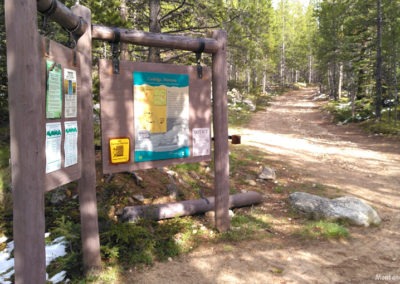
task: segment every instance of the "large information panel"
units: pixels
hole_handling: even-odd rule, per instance
[[[203,68],[203,75],[199,78],[196,66],[182,66],[165,64],[143,63],[124,61],[120,62],[120,74],[113,74],[112,61],[104,60],[99,61],[102,144],[103,173],[112,173],[159,167],[179,163],[196,162],[210,160],[211,136],[211,72],[209,68]]]
[[[70,182],[77,180],[81,177],[81,138],[79,118],[80,116],[80,98],[79,93],[80,83],[80,70],[78,64],[76,51],[42,37],[41,43],[41,47],[43,58],[43,70],[45,71],[42,77],[42,92],[45,97],[45,107],[43,132],[46,137],[45,141],[46,181],[46,191],[50,190]]]

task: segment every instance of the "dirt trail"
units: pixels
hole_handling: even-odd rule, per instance
[[[332,124],[328,116],[320,110],[318,102],[314,101],[314,91],[309,89],[295,91],[275,99],[266,111],[256,113],[247,129],[241,129],[242,143],[260,148],[272,159],[284,164],[301,175],[303,182],[325,185],[340,189],[340,195],[347,194],[362,198],[375,207],[383,220],[382,224],[375,228],[351,228],[351,238],[345,241],[321,241],[299,242],[289,236],[241,243],[233,247],[210,246],[201,248],[188,255],[167,263],[158,263],[153,267],[145,271],[133,273],[129,281],[140,283],[400,283],[400,144],[398,139],[365,134],[356,127],[351,125],[339,126]]]

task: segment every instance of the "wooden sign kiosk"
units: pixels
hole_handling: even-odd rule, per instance
[[[91,10],[77,4],[70,10],[57,0],[41,0],[35,1],[5,0],[5,7],[7,42],[7,60],[10,121],[13,202],[13,224],[15,248],[15,283],[45,283],[45,248],[44,235],[45,231],[44,198],[45,191],[72,180],[78,179],[84,269],[87,271],[101,267],[97,213],[93,120],[92,81],[92,40],[116,41],[118,37],[121,42],[147,46],[179,49],[196,52],[201,51],[212,54],[212,79],[213,119],[215,175],[215,196],[216,226],[219,231],[226,231],[231,227],[228,214],[229,198],[229,174],[227,112],[227,95],[226,33],[221,30],[215,31],[212,38],[194,38],[164,34],[158,34],[132,30],[116,29],[91,24]],[[46,168],[46,117],[45,113],[46,97],[43,86],[42,79],[46,71],[43,66],[42,41],[37,30],[37,15],[36,10],[55,21],[65,28],[77,39],[76,54],[80,72],[78,96],[80,96],[78,130],[81,135],[79,164],[76,171],[70,173],[70,178],[64,180],[63,168],[59,169],[59,175],[53,175],[50,184]]]

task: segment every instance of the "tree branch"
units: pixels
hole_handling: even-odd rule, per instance
[[[180,5],[176,8],[172,10],[162,17],[161,16],[160,23],[161,23],[165,20],[166,20],[174,16],[174,14],[178,11],[185,5],[186,1],[187,0],[183,0]]]

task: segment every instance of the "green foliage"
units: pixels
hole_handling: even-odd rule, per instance
[[[382,116],[380,120],[376,120],[374,114],[374,103],[372,98],[363,98],[354,102],[354,116],[353,114],[351,102],[347,99],[343,99],[339,101],[331,101],[324,107],[331,113],[332,113],[336,122],[344,123],[353,122],[362,122],[361,125],[367,132],[379,134],[398,135],[400,134],[400,124],[395,117],[395,111],[391,108],[386,108],[382,110]],[[400,109],[398,106],[397,115],[400,113]]]
[[[0,127],[3,127],[8,121],[8,84],[7,86],[8,81],[7,77],[6,60],[6,35],[5,28],[4,1],[0,1]]]
[[[60,237],[64,237],[68,243],[67,249],[67,253],[64,257],[57,258],[47,270],[47,272],[51,273],[54,271],[58,272],[63,270],[67,271],[68,278],[73,279],[79,278],[83,272],[83,263],[82,261],[83,257],[81,247],[81,228],[79,223],[71,221],[65,216],[60,216],[55,222],[55,226],[51,230],[53,238]]]
[[[374,116],[373,111],[373,106],[374,108],[373,102],[371,98],[363,98],[354,102],[354,116],[353,113],[353,107],[351,102],[347,99],[343,99],[339,101],[330,101],[325,108],[329,111],[334,115],[334,121],[344,123],[353,122],[358,122],[362,121],[367,120]]]
[[[0,141],[0,169],[3,169],[8,168],[9,164],[10,154],[10,149],[8,144],[6,144],[6,141]],[[0,186],[0,188],[4,188],[2,187]],[[2,130],[1,128],[0,131]]]
[[[349,233],[347,229],[340,224],[322,220],[308,223],[304,228],[299,231],[299,235],[305,238],[316,239],[340,239],[349,237]]]
[[[199,172],[201,169],[201,167],[199,163],[182,163],[184,164],[179,164],[172,167],[170,168],[178,172],[185,172],[192,171]]]
[[[288,190],[285,186],[279,185],[278,185],[274,187],[273,190],[275,193],[279,193],[280,194],[284,193]]]
[[[152,264],[154,260],[160,260],[162,261],[188,251],[193,248],[196,242],[195,237],[199,232],[193,230],[194,224],[190,218],[181,218],[156,222],[147,220],[141,220],[136,223],[110,223],[102,229],[101,236],[102,249],[102,257],[111,263],[119,263],[125,265],[136,265],[141,264],[148,265]]]
[[[250,121],[252,112],[251,112],[247,109],[247,105],[241,103],[236,105],[236,107],[230,107],[228,110],[228,124],[231,126],[242,126],[246,125]]]
[[[153,260],[154,240],[150,232],[143,227],[128,223],[116,223],[110,225],[105,232],[101,233],[101,241],[103,249],[103,257],[118,257],[119,260],[124,260],[128,264],[151,264]]]
[[[393,121],[393,119],[389,119],[389,111],[384,111],[381,120],[378,121],[374,119],[371,119],[364,122],[360,125],[368,132],[377,134],[394,135],[399,136],[400,134],[400,122],[396,121]]]
[[[0,127],[0,191],[0,235],[3,234],[10,236],[12,229],[12,225],[9,221],[11,220],[12,212],[12,204],[11,181],[11,172],[9,164],[10,154],[10,150],[8,134],[8,128],[4,127]]]

